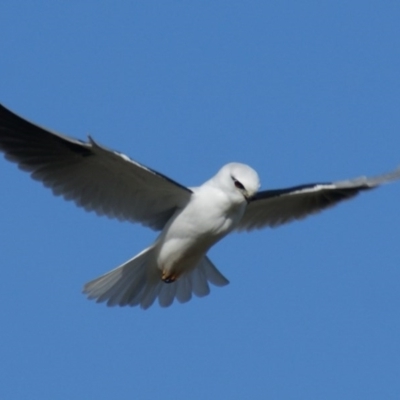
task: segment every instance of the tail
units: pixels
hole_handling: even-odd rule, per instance
[[[87,294],[89,299],[94,299],[98,302],[107,302],[107,306],[139,306],[144,309],[149,308],[157,298],[161,307],[167,307],[171,305],[175,298],[181,303],[188,302],[192,297],[192,293],[199,297],[207,296],[210,291],[208,282],[218,286],[226,286],[229,282],[217,269],[209,259],[205,256],[194,269],[182,275],[175,281],[171,283],[166,283],[161,280],[161,273],[153,262],[152,252],[153,248],[149,247],[130,260],[113,270],[85,284],[83,293]]]

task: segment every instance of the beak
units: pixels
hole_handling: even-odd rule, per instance
[[[249,193],[247,190],[246,190],[243,194],[246,200],[247,204],[251,203],[253,201],[257,194],[258,193],[253,191]]]
[[[251,201],[253,196],[249,195],[247,192],[243,194],[248,205]]]

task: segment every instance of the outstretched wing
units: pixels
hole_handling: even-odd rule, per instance
[[[372,189],[382,184],[400,179],[400,168],[390,173],[376,177],[370,178],[362,177],[350,180],[328,183],[309,184],[283,189],[262,191],[256,194],[248,205],[244,215],[237,229],[240,230],[247,230],[258,229],[266,226],[275,227],[296,220],[303,219],[309,215],[317,213],[338,203],[356,196],[359,192]]]
[[[179,207],[183,207],[189,201],[192,191],[163,175],[136,162],[123,155],[100,146],[89,137],[89,142],[83,142],[49,131],[27,121],[0,105],[0,151],[4,151],[6,159],[18,164],[21,169],[29,172],[33,178],[40,181],[56,195],[62,196],[67,200],[73,200],[78,206],[101,215],[133,222],[139,222],[156,230],[160,230]]]

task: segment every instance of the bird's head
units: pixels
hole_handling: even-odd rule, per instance
[[[214,178],[220,187],[226,191],[235,195],[240,194],[248,203],[252,197],[256,194],[260,186],[260,183],[258,175],[256,171],[247,165],[239,163],[229,163],[222,167]]]

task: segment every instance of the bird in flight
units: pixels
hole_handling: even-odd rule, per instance
[[[198,187],[186,187],[118,152],[110,150],[98,144],[90,137],[84,142],[42,128],[22,118],[0,105],[0,148],[7,160],[17,163],[20,169],[28,172],[33,179],[40,181],[55,194],[72,201],[86,210],[123,221],[138,222],[160,233],[154,243],[134,257],[115,269],[87,283],[83,291],[91,299],[113,306],[139,306],[144,309],[149,308],[157,298],[162,307],[169,307],[176,298],[181,304],[189,301],[193,294],[201,298],[209,293],[209,282],[219,287],[229,283],[207,256],[207,251],[217,242],[232,231],[248,231],[265,227],[275,227],[317,213],[359,193],[400,178],[400,168],[387,174],[371,178],[363,177],[330,183],[307,184],[283,189],[259,191],[260,184],[258,174],[249,166],[239,163],[230,163],[222,167],[216,175]]]

